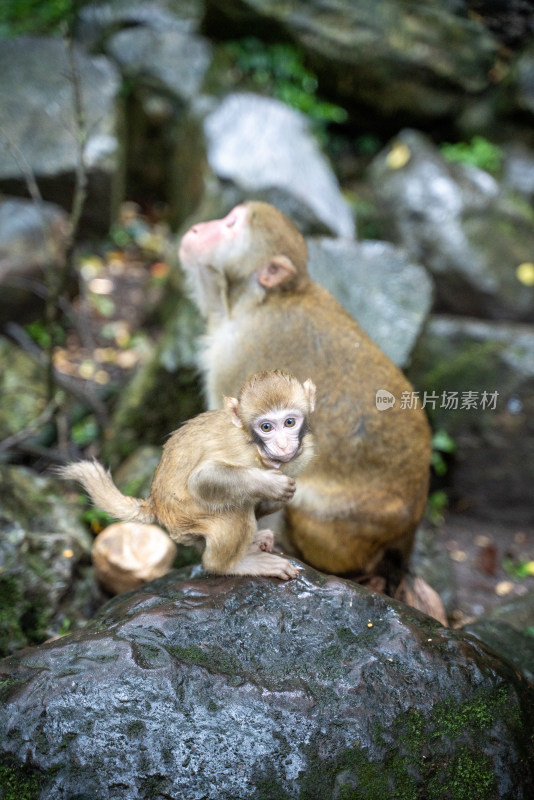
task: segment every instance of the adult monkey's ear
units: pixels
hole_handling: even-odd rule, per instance
[[[296,273],[296,269],[292,261],[287,256],[281,255],[273,257],[267,264],[260,268],[257,274],[258,283],[264,288],[269,289],[276,288],[292,278]]]

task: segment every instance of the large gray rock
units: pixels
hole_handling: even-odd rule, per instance
[[[467,633],[472,634],[503,657],[511,660],[525,678],[534,683],[534,592],[530,591],[523,596],[498,606],[491,611],[466,624],[463,629]]]
[[[3,41],[0,51],[0,124],[2,144],[0,151],[0,188],[18,194],[27,194],[25,173],[29,167],[36,179],[45,198],[70,210],[72,189],[78,162],[78,131],[75,116],[73,72],[65,42],[59,38],[20,37]],[[88,55],[75,44],[73,51],[76,75],[81,94],[87,137],[85,148],[85,163],[88,179],[89,196],[84,215],[85,222],[97,228],[107,230],[112,216],[112,199],[117,185],[119,158],[116,130],[117,124],[116,100],[119,89],[119,77],[115,68],[105,57]]]
[[[532,508],[532,477],[534,473],[534,330],[531,326],[479,321],[451,316],[434,316],[430,321],[416,348],[410,369],[410,377],[418,390],[421,401],[426,391],[428,399],[426,409],[434,429],[445,429],[457,444],[454,460],[446,477],[452,497],[467,512],[499,519],[512,524],[531,524],[533,519]]]
[[[349,238],[354,236],[354,221],[348,205],[343,198],[331,167],[311,134],[307,118],[278,100],[249,93],[239,93],[227,96],[204,120],[204,129],[207,145],[207,157],[210,168],[220,181],[232,183],[239,192],[233,197],[235,202],[245,199],[262,199],[275,205],[290,216],[305,230],[314,229]]]
[[[430,270],[436,282],[437,299],[442,309],[463,314],[521,321],[534,321],[534,285],[527,285],[518,278],[517,268],[522,264],[531,262],[534,249],[534,215],[524,202],[516,203],[502,192],[496,180],[488,173],[475,167],[446,161],[435,146],[422,134],[404,129],[387,149],[377,156],[370,168],[370,177],[381,206],[382,223],[385,233],[407,250],[410,257]]]
[[[490,86],[490,72],[496,58],[497,44],[480,21],[468,18],[463,0],[424,0],[415,4],[404,0],[359,0],[355,3],[336,0],[298,0],[290,3],[277,0],[244,0],[238,3],[225,0],[209,0],[207,8],[218,11],[212,27],[219,30],[226,19],[229,33],[239,22],[248,35],[260,35],[267,25],[275,26],[300,44],[321,78],[321,83],[335,93],[338,101],[361,112],[362,106],[390,120],[394,118],[428,120],[456,115],[463,106]]]
[[[34,800],[55,800],[59,797],[140,800],[158,796],[189,800],[312,799],[399,797],[441,800],[451,792],[459,798],[527,800],[534,790],[532,749],[534,690],[513,668],[471,637],[441,627],[434,620],[351,583],[306,569],[293,581],[207,577],[197,570],[171,573],[139,591],[116,599],[101,611],[85,631],[17,654],[1,662],[0,747],[4,767],[13,782],[34,780]]]
[[[194,33],[198,32],[204,11],[204,0],[156,0],[152,3],[145,0],[112,0],[112,2],[101,2],[85,5],[79,9],[75,26],[76,38],[92,51],[103,44],[109,36],[124,28],[145,27],[155,31],[179,30],[185,33]]]
[[[122,30],[111,38],[106,47],[106,51],[119,65],[123,75],[136,83],[138,87],[150,88],[170,95],[184,102],[193,99],[200,89],[211,58],[211,48],[206,39],[173,27],[161,30],[144,27],[135,27]]]
[[[534,152],[519,142],[513,142],[506,150],[506,155],[503,166],[503,184],[505,188],[517,193],[529,201],[534,200]]]
[[[432,305],[433,288],[431,279],[423,268],[410,262],[401,250],[386,242],[372,241],[353,242],[348,240],[322,238],[308,240],[310,256],[309,271],[312,278],[327,288],[359,323],[368,334],[397,365],[405,367]]]
[[[49,203],[38,204],[28,200],[12,198],[0,199],[0,291],[2,298],[0,309],[0,322],[15,319],[20,320],[21,313],[39,313],[46,298],[47,271],[60,269],[65,256],[65,251],[69,229],[68,216],[63,210]]]

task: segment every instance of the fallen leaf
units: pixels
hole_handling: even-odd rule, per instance
[[[409,148],[406,144],[397,141],[393,146],[386,158],[387,166],[391,169],[399,169],[407,164],[411,157],[411,152]]]

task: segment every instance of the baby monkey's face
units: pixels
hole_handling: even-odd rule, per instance
[[[302,438],[306,430],[305,417],[302,411],[296,408],[290,409],[271,410],[267,415],[261,415],[252,422],[252,435],[262,454],[272,462],[288,463],[300,453],[302,446]]]

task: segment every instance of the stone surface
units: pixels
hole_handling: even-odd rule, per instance
[[[211,56],[211,47],[207,41],[190,33],[172,29],[155,30],[145,27],[136,27],[123,30],[111,38],[106,47],[107,53],[119,63],[123,76],[142,86],[165,92],[183,101],[192,100],[200,90],[205,72],[209,65]]]
[[[353,242],[348,240],[321,238],[308,240],[310,254],[309,271],[312,278],[327,288],[389,357],[399,366],[405,366],[424,324],[432,303],[433,288],[431,279],[423,268],[409,261],[401,250],[388,243],[376,241]]]
[[[497,52],[497,43],[479,20],[469,18],[462,0],[425,0],[414,5],[403,0],[359,0],[355,3],[335,0],[298,0],[291,2],[276,0],[244,0],[240,2],[224,0],[208,0],[208,9],[216,10],[212,29],[221,29],[226,21],[227,31],[239,26],[248,35],[260,35],[267,25],[297,41],[321,78],[321,83],[344,105],[358,111],[384,117],[390,125],[404,119],[434,120],[455,115],[468,101],[490,87],[490,74]]]
[[[30,168],[45,198],[71,210],[74,176],[78,163],[78,131],[75,114],[73,69],[64,40],[57,38],[20,37],[4,40],[0,52],[0,125],[4,146],[0,148],[0,188],[19,194],[27,194],[25,174]],[[89,56],[76,44],[73,49],[73,61],[81,95],[87,138],[85,154],[89,194],[84,216],[85,223],[101,230],[109,228],[113,207],[113,194],[117,186],[119,167],[116,100],[119,89],[119,76],[113,65],[103,56]],[[97,195],[98,203],[91,202]]]
[[[55,800],[59,797],[140,800],[158,796],[213,800],[358,797],[364,800],[379,797],[443,799],[446,786],[452,796],[479,800],[528,799],[534,788],[532,748],[534,688],[473,637],[442,628],[435,621],[351,583],[307,570],[290,582],[204,576],[199,569],[171,573],[132,594],[116,598],[82,631],[0,661],[0,764],[11,785],[27,788],[29,779],[35,782],[34,800]]]
[[[498,653],[505,659],[509,659],[525,678],[534,683],[534,592],[530,591],[523,596],[498,606],[488,613],[465,625],[463,630],[475,636]]]
[[[121,29],[140,27],[144,26],[155,31],[179,30],[185,33],[197,33],[204,10],[204,0],[157,0],[150,2],[146,0],[112,0],[112,2],[100,2],[82,6],[78,12],[75,29],[76,37],[89,49],[93,50],[104,42],[111,35]]]
[[[410,369],[410,377],[418,390],[420,402],[427,395],[426,409],[434,429],[444,429],[455,441],[456,451],[445,480],[453,500],[466,512],[519,524],[532,523],[532,475],[534,471],[534,331],[531,326],[482,321],[451,316],[436,315],[430,321],[416,348]]]
[[[0,199],[0,290],[2,297],[0,308],[0,321],[4,322],[10,319],[20,320],[20,314],[37,315],[42,308],[44,300],[44,288],[47,284],[47,273],[49,269],[57,270],[63,261],[69,228],[68,217],[64,211],[56,206],[48,203],[38,205],[32,201],[15,198]]]
[[[78,507],[66,499],[59,481],[36,474],[25,468],[0,466],[0,654],[5,655],[30,643],[36,643],[65,630],[73,630],[83,625],[103,601],[103,595],[95,590],[90,559],[92,539],[80,522]]]
[[[430,270],[435,280],[437,300],[443,310],[469,315],[524,321],[534,321],[534,286],[520,280],[518,266],[531,262],[534,249],[534,214],[524,202],[516,202],[504,193],[495,179],[488,173],[475,167],[446,161],[436,147],[421,133],[405,129],[372,163],[369,174],[381,206],[381,216],[385,234],[405,249],[410,257]]]
[[[206,118],[204,124],[209,166],[220,181],[233,183],[242,195],[234,200],[262,199],[275,205],[295,220],[301,228],[333,233],[345,237],[353,238],[355,229],[352,214],[342,195],[331,167],[312,136],[306,117],[277,100],[249,93],[238,93],[227,96]]]

